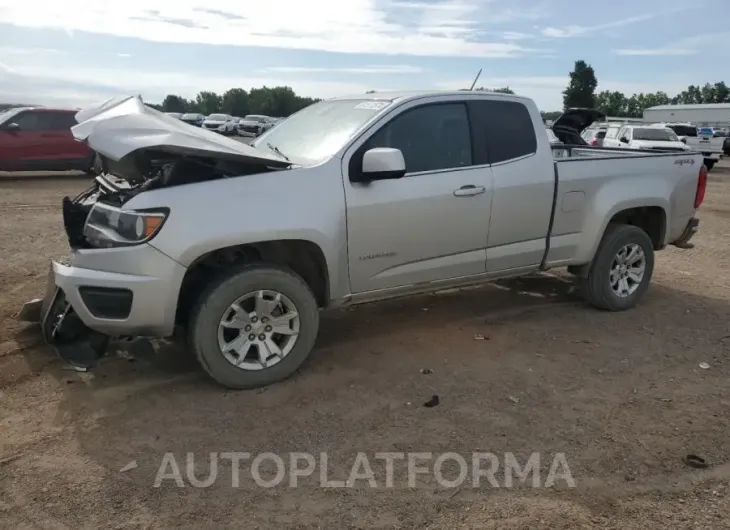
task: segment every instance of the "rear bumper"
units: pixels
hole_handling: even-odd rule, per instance
[[[683,232],[677,240],[671,243],[673,245],[680,248],[693,248],[689,244],[689,242],[692,238],[699,230],[699,219],[692,217],[688,222]]]

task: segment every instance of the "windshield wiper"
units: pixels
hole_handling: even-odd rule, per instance
[[[279,148],[273,145],[269,142],[266,143],[268,144],[266,144],[268,148],[276,153],[286,160],[286,161],[291,162],[291,160],[285,155],[281,152]]]

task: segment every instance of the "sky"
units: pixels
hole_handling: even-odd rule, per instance
[[[64,0],[0,0],[0,101],[77,107],[97,103],[117,94],[141,94],[146,102],[159,103],[167,93],[190,97],[203,90],[222,92],[229,88],[289,85],[300,95],[321,98],[361,94],[369,90],[442,89],[468,88],[479,69],[484,70],[476,86],[495,88],[506,86],[535,100],[543,111],[561,109],[563,91],[575,60],[585,59],[596,71],[599,90],[618,90],[627,93],[665,91],[671,96],[691,85],[720,81],[730,73],[730,0],[704,0],[700,4],[681,0],[265,0]]]

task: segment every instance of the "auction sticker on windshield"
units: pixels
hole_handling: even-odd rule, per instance
[[[357,109],[376,110],[380,110],[388,106],[392,102],[386,101],[367,101],[356,104],[354,108]]]

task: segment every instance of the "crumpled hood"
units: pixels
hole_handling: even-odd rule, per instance
[[[138,96],[113,98],[97,106],[79,111],[76,115],[77,125],[71,128],[73,136],[80,141],[86,141],[93,150],[112,160],[117,161],[139,150],[150,149],[185,155],[206,156],[252,164],[259,164],[274,167],[285,167],[291,164],[272,153],[257,149],[237,141],[189,124],[146,106]]]

